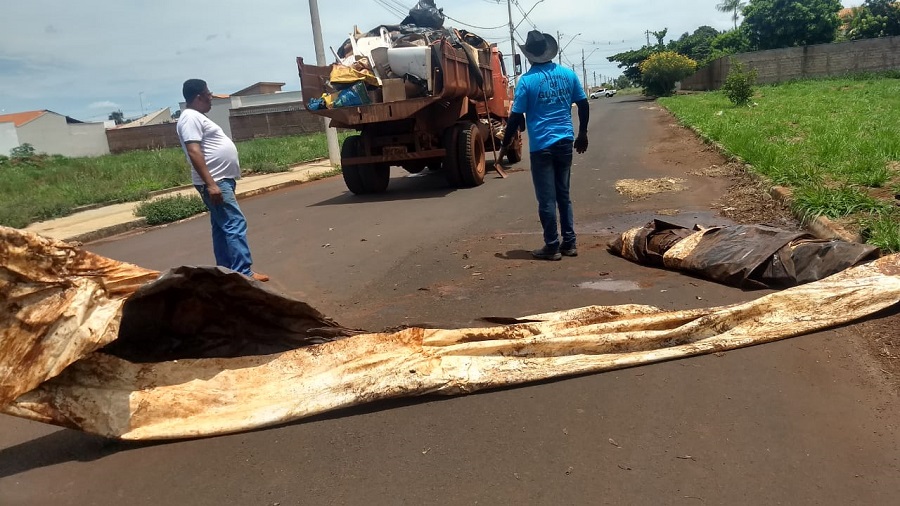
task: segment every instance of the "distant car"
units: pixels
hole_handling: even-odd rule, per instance
[[[614,96],[618,90],[613,89],[609,89],[601,88],[602,89],[596,90],[589,95],[591,99],[596,99],[602,97],[600,96],[610,97]]]

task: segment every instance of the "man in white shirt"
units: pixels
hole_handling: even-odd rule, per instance
[[[255,280],[264,282],[269,280],[268,276],[253,271],[251,255],[247,239],[247,223],[235,196],[236,180],[241,178],[237,147],[218,125],[204,115],[211,109],[212,94],[208,89],[206,81],[191,78],[183,84],[183,95],[187,104],[177,123],[177,134],[192,170],[192,180],[210,213],[213,247],[217,265],[239,272]]]

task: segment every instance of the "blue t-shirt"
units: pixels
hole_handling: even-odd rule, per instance
[[[544,149],[561,140],[575,140],[572,122],[572,103],[588,99],[576,74],[571,69],[550,62],[534,65],[521,77],[516,87],[512,112],[525,114],[531,152]]]

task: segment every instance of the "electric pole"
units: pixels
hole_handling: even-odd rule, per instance
[[[516,44],[514,36],[514,31],[515,29],[513,24],[511,6],[511,0],[507,0],[508,7],[509,25],[510,38],[511,48],[511,65],[513,77],[514,84],[518,75],[515,62],[516,56]]]
[[[319,15],[317,0],[309,0],[309,4],[314,40],[317,61],[317,65],[322,66],[327,65]],[[330,164],[334,167],[340,165],[340,150],[338,142],[336,129],[330,127],[331,119],[323,116],[323,120],[329,153]],[[304,97],[305,100],[312,97]]]
[[[558,47],[560,47],[559,51],[558,52],[558,65],[562,65],[561,59],[562,57],[562,50],[560,46],[562,42],[561,39],[561,35],[559,31],[557,31],[557,39]]]
[[[589,94],[588,88],[586,68],[585,53],[584,49],[582,49],[582,66],[583,82],[582,80],[584,90],[586,95]]]
[[[647,45],[649,48],[650,44],[650,31],[648,30],[646,31],[645,32],[647,41]]]
[[[596,87],[597,85],[597,75],[595,70],[593,73],[593,86]]]

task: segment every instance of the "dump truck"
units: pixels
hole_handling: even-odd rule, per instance
[[[399,166],[414,174],[426,169],[442,171],[450,186],[461,188],[474,187],[482,184],[487,170],[486,151],[499,152],[509,116],[513,95],[500,52],[496,46],[464,32],[452,30],[453,36],[442,36],[423,45],[372,50],[373,67],[379,71],[379,86],[367,86],[365,103],[350,106],[308,107],[311,113],[330,118],[332,127],[358,131],[343,141],[341,149],[341,164],[344,181],[351,192],[358,195],[385,192],[389,183],[391,166]],[[325,66],[307,65],[301,56],[296,58],[304,100],[317,99],[335,91],[330,80],[336,63]],[[513,143],[506,156],[511,164],[522,158],[521,132],[516,132]],[[362,43],[364,36],[353,44]]]

